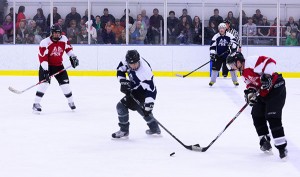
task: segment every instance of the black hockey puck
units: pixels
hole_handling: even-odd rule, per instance
[[[172,156],[176,153],[174,152],[173,152],[169,155]]]

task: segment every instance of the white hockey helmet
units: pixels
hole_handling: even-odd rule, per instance
[[[225,28],[223,29],[227,29],[227,27],[225,23],[221,23],[218,25],[218,29]]]

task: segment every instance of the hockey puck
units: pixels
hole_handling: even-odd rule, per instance
[[[172,156],[176,153],[174,152],[173,152],[169,155]]]

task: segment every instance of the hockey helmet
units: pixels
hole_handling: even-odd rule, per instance
[[[237,61],[240,61],[241,63],[245,62],[245,59],[242,53],[240,52],[234,52],[230,54],[229,54],[226,59],[226,64],[228,69],[232,69],[232,65],[236,65],[235,66],[237,65]]]
[[[126,56],[126,62],[129,64],[133,64],[139,62],[140,58],[140,56],[138,52],[136,51],[138,50],[128,50]]]
[[[225,23],[221,23],[218,25],[218,29],[223,29],[221,28],[226,29],[227,29],[227,27]]]
[[[231,24],[230,20],[227,19],[223,21],[223,23],[231,25]]]
[[[51,34],[55,33],[53,32],[58,32],[62,33],[62,30],[60,26],[56,24],[55,24],[51,26]]]

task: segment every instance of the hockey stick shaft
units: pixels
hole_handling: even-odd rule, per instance
[[[192,71],[184,75],[181,75],[177,74],[175,75],[183,78],[184,78],[188,76],[201,68],[211,62],[209,61],[205,63]],[[220,57],[224,55],[229,52],[231,51],[229,50],[227,50],[220,55],[218,56]]]
[[[161,127],[170,135],[178,142],[187,149],[191,150],[200,151],[200,147],[199,144],[193,145],[186,145],[181,141],[174,135],[164,126],[156,119],[154,117],[154,119],[158,124]],[[142,110],[144,110],[144,105],[138,100],[130,93],[130,97],[137,103]]]
[[[48,80],[44,79],[35,84],[21,91],[15,89],[10,86],[9,89],[9,90],[13,92],[13,93],[20,94],[31,89],[32,88],[38,85],[47,81]],[[59,74],[71,67],[72,67],[71,65],[55,73],[48,78],[50,78],[54,77]]]
[[[201,151],[204,152],[220,137],[225,131],[234,121],[244,110],[248,105],[248,103],[246,103],[240,110],[230,121],[225,127],[217,136],[208,146],[201,148]]]

